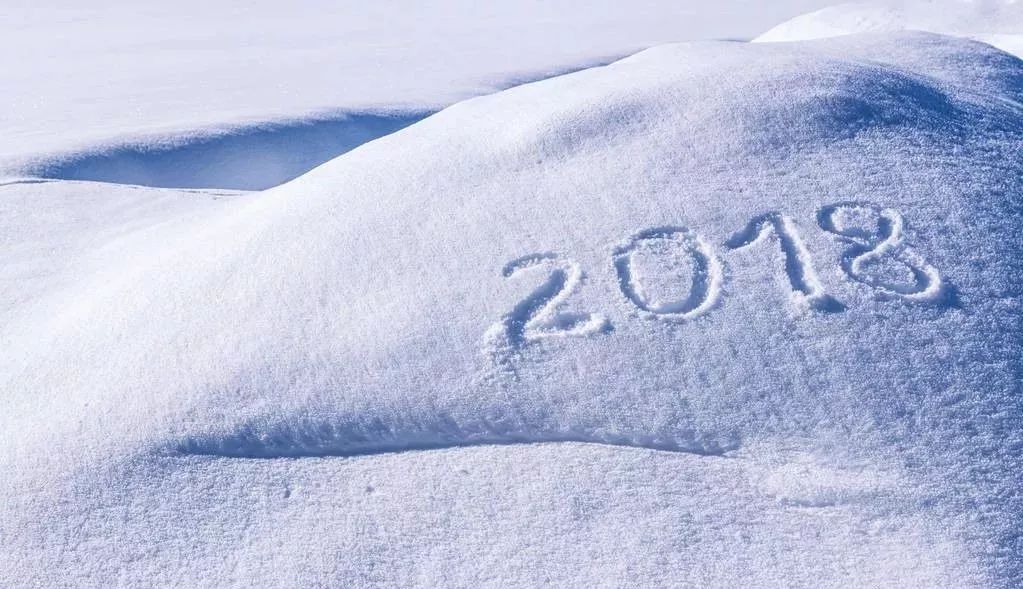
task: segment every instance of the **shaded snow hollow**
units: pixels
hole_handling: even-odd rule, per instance
[[[401,129],[432,114],[430,110],[394,110],[387,110],[328,114],[232,126],[221,129],[205,129],[160,136],[145,137],[45,156],[16,168],[17,175],[45,179],[82,180],[168,188],[197,189],[263,190],[286,182],[362,144]]]
[[[2,569],[13,584],[138,585],[567,585],[1010,587],[1023,583],[1020,284],[1023,63],[986,45],[924,33],[771,45],[709,43],[661,46],[616,63],[466,102],[348,153],[282,187],[206,203],[203,214],[177,214],[126,231],[89,233],[98,242],[61,280],[1,316],[0,431]],[[127,200],[129,187],[45,182],[0,190],[96,192]]]

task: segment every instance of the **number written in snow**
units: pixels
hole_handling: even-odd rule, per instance
[[[622,296],[645,317],[683,322],[711,312],[721,297],[725,275],[722,261],[709,242],[691,229],[680,225],[647,229],[632,236],[612,250],[611,260]],[[898,211],[865,203],[849,203],[825,206],[816,214],[820,228],[848,244],[841,261],[841,269],[851,280],[869,287],[886,297],[915,302],[939,302],[944,290],[941,274],[905,242],[905,220]],[[487,348],[504,358],[530,343],[549,338],[582,337],[611,332],[611,322],[600,312],[570,312],[563,310],[569,298],[583,286],[584,274],[578,263],[554,253],[544,253],[521,257],[508,263],[501,273],[508,279],[528,274],[545,275],[543,281],[486,331]],[[784,260],[783,267],[794,304],[825,312],[840,312],[846,307],[826,292],[819,278],[811,255],[792,218],[780,212],[769,212],[756,217],[722,244],[726,252],[738,252],[775,238]],[[650,274],[648,259],[658,259],[662,268],[687,268],[686,272],[672,272],[671,277],[686,275],[673,290],[686,294],[662,297],[656,292],[663,281]],[[901,276],[893,279],[891,270],[884,271],[885,263],[902,267]]]

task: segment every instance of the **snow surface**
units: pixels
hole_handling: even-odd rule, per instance
[[[0,469],[0,572],[11,586],[502,586],[1015,587],[1023,583],[1020,282],[1023,62],[982,43],[915,32],[783,44],[701,43],[660,46],[616,63],[466,101],[343,155],[289,183],[258,193],[163,190],[87,182],[13,182],[0,187],[4,307],[0,308]]]
[[[808,40],[864,32],[890,32],[904,30],[919,30],[968,37],[985,42],[1018,56],[1023,56],[1023,2],[1016,0],[897,0],[882,2],[856,2],[827,7],[815,12],[798,16],[777,26],[757,37],[756,41],[769,42]]]
[[[792,16],[833,3],[829,0],[785,0],[755,7],[743,0],[718,0],[711,9],[701,3],[654,0],[617,1],[527,0],[477,2],[469,0],[362,2],[252,0],[232,2],[142,0],[138,2],[57,0],[6,0],[0,12],[0,54],[4,55],[0,118],[0,175],[109,181],[181,188],[267,188],[292,178],[367,139],[384,134],[459,100],[621,57],[656,44],[694,39],[751,37]]]

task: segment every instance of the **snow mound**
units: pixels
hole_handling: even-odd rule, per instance
[[[594,569],[607,584],[654,583],[669,570],[683,585],[1009,587],[1022,581],[1021,62],[989,46],[926,34],[856,37],[787,45],[708,43],[657,47],[614,64],[461,103],[383,139],[370,142],[285,185],[118,236],[77,264],[75,279],[21,305],[0,331],[0,529],[14,546],[3,555],[20,584],[88,563],[85,582],[117,576],[178,584],[570,583],[581,553],[612,560]],[[585,485],[564,487],[540,474],[620,481],[624,470],[647,482],[651,500],[637,500],[633,490],[595,486],[598,495],[558,512]],[[481,561],[465,557],[490,537],[494,551]],[[557,449],[578,458],[579,471],[567,476]],[[301,568],[271,571],[262,568],[276,558]],[[476,474],[458,484],[452,474],[463,463]],[[428,534],[439,543],[407,544],[408,534]],[[460,507],[420,512],[448,498]],[[685,499],[670,491],[683,471]],[[624,521],[643,533],[617,533]]]
[[[754,39],[759,42],[778,42],[816,39],[857,33],[917,30],[968,37],[987,43],[1018,56],[1023,56],[1023,4],[1016,0],[950,0],[937,3],[925,0],[902,0],[893,2],[856,2],[829,7],[797,17],[776,26]]]
[[[6,0],[0,49],[5,58],[0,115],[0,175],[22,176],[45,165],[63,178],[114,180],[177,187],[237,187],[237,183],[209,183],[218,177],[208,163],[222,156],[217,147],[234,148],[253,131],[259,141],[247,155],[274,168],[308,157],[310,146],[292,146],[296,153],[254,153],[276,145],[267,131],[282,130],[285,136],[314,141],[321,148],[347,143],[344,139],[326,140],[321,133],[339,130],[317,118],[316,113],[360,113],[400,105],[416,112],[433,111],[460,100],[505,89],[508,85],[564,73],[568,69],[598,65],[659,43],[700,38],[749,38],[780,21],[827,4],[830,0],[781,0],[751,9],[745,0],[719,0],[713,7],[665,0],[637,0],[629,5],[603,0],[582,11],[575,0],[549,0],[545,2],[441,0],[427,5],[415,0],[394,0],[384,3],[337,3],[321,0],[288,5],[277,0],[250,0],[240,5],[191,0],[103,0],[86,4],[72,0],[55,0],[43,6],[29,0]],[[180,171],[187,183],[172,182],[171,168],[187,162],[194,175]],[[208,157],[183,159],[179,147],[192,146]],[[317,151],[309,162],[342,154]],[[292,125],[296,120],[317,123],[318,130]],[[162,167],[154,156],[170,156]],[[209,139],[228,138],[227,146]],[[257,185],[258,172],[246,181]]]

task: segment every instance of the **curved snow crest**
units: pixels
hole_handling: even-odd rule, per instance
[[[332,110],[312,113],[302,116],[245,122],[205,128],[131,137],[32,158],[27,162],[10,165],[13,175],[52,179],[92,181],[169,188],[213,188],[239,190],[265,190],[289,181],[363,144],[401,130],[438,112],[440,108],[396,106],[357,110]],[[618,56],[590,60],[580,65],[506,77],[502,83],[494,84],[494,92],[607,64],[615,60]]]
[[[778,25],[757,37],[753,42],[780,42],[809,40],[861,33],[889,33],[898,31],[915,30],[967,37],[989,44],[1023,58],[1023,4],[1015,0],[946,0],[939,5],[925,0],[901,0],[881,2],[852,2],[826,8],[796,17]]]
[[[958,560],[1023,581],[1020,547],[1021,407],[1023,264],[1018,234],[1023,208],[1019,151],[1023,135],[1013,85],[1023,64],[983,44],[920,34],[864,37],[793,45],[702,44],[657,48],[613,65],[458,104],[400,133],[365,145],[273,190],[224,203],[215,214],[161,227],[108,249],[109,266],[56,293],[1,333],[9,353],[0,358],[0,388],[9,392],[0,423],[12,440],[0,450],[0,461],[13,475],[2,485],[63,488],[46,482],[149,449],[250,457],[350,454],[428,446],[570,439],[674,446],[688,451],[798,440],[808,452],[829,457],[826,477],[846,486],[842,459],[908,464],[904,484],[929,490],[928,513],[949,526],[919,543],[963,542]],[[805,489],[784,489],[785,468],[767,486],[781,501],[812,507],[870,494],[870,487],[816,493],[811,469]],[[486,335],[497,325],[509,339],[509,371],[495,366]],[[958,304],[940,304],[938,285],[956,287]],[[888,506],[866,502],[869,516],[884,516]],[[698,311],[691,322],[658,319]],[[32,506],[46,522],[45,501]]]

